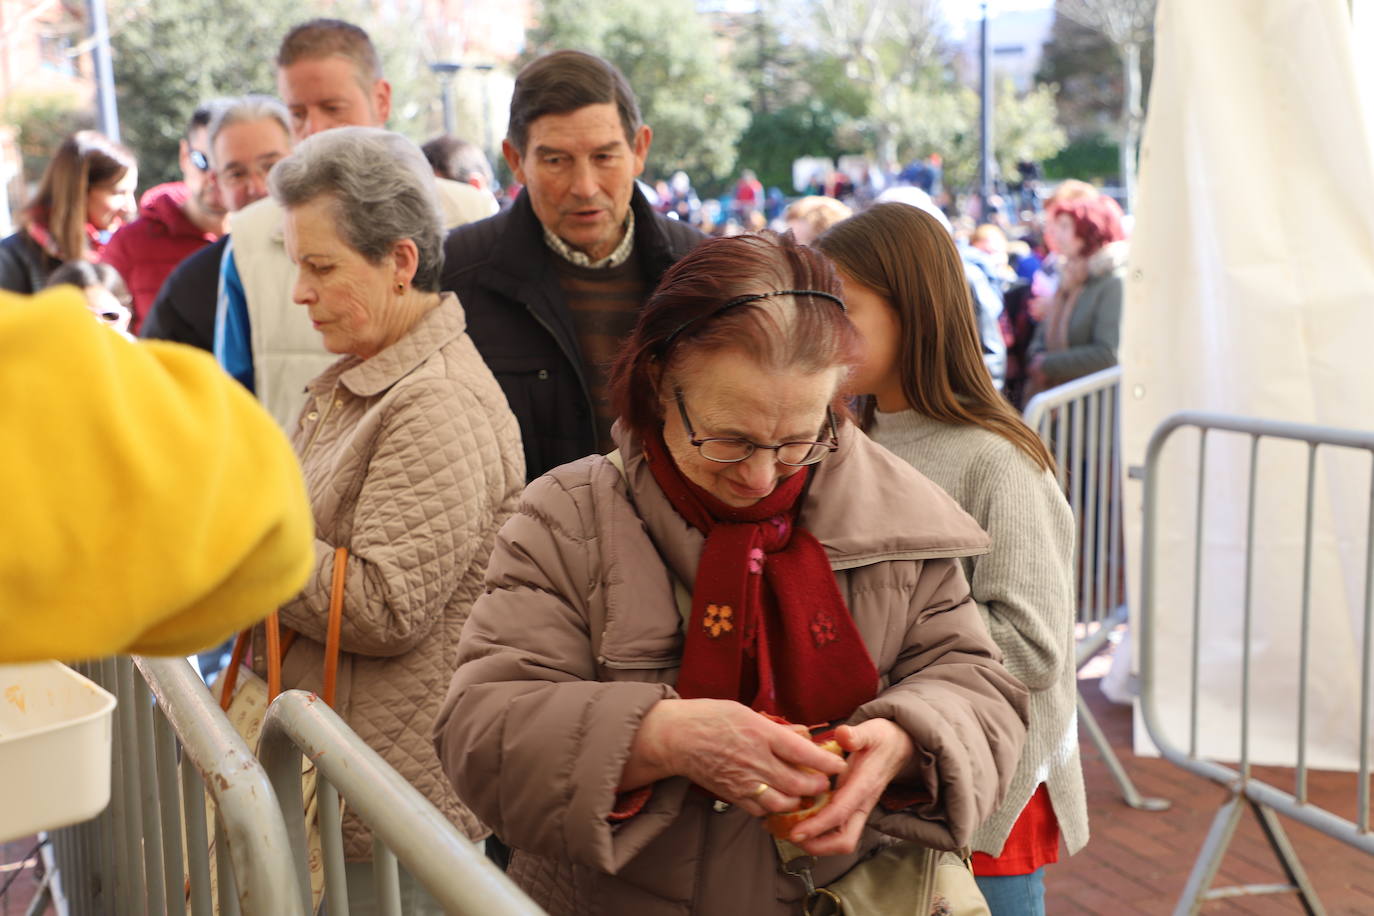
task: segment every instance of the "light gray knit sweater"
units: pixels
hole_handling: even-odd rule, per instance
[[[975,834],[972,849],[999,856],[1011,828],[1039,784],[1046,783],[1068,853],[1077,852],[1088,840],[1087,808],[1078,747],[1074,637],[1075,598],[1072,557],[1075,528],[1071,510],[1053,477],[1004,437],[976,426],[944,424],[910,410],[876,414],[870,436],[944,488],[992,537],[991,553],[962,560],[974,597],[996,643],[1004,653],[1006,668],[1030,689],[1028,736],[1022,758],[1003,803]]]

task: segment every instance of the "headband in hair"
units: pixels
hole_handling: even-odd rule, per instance
[[[680,325],[665,338],[658,348],[660,353],[666,352],[676,338],[686,329],[697,322],[716,317],[730,309],[762,299],[789,295],[796,296],[813,296],[832,300],[843,312],[847,312],[847,308],[841,298],[829,292],[819,290],[807,289],[805,290],[777,290],[761,293],[743,295],[730,300],[709,313],[692,318]]]

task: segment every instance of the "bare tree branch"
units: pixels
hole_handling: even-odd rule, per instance
[[[1055,7],[1057,12],[1086,26],[1101,32],[1111,41],[1118,46],[1143,43],[1152,34],[1157,0],[1058,0]]]

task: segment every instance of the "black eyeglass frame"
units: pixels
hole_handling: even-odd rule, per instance
[[[718,437],[696,438],[685,404],[680,387],[675,387],[674,392],[676,404],[690,443],[697,448],[702,457],[712,462],[728,464],[746,461],[758,450],[774,450],[777,462],[789,467],[808,467],[819,463],[839,448],[836,420],[832,408],[826,407],[826,425],[829,431],[830,441],[808,440],[798,440],[780,443],[776,445],[762,445],[743,437]],[[714,458],[702,451],[702,446],[711,442],[743,443],[750,449],[739,458],[731,459]],[[814,448],[818,446],[825,450],[812,460],[796,464],[781,458],[781,448],[805,445]]]

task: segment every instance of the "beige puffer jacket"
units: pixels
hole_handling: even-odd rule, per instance
[[[525,478],[518,427],[502,392],[466,333],[463,310],[449,293],[403,339],[366,361],[346,356],[310,384],[309,399],[292,439],[302,462],[316,525],[316,567],[302,594],[281,608],[281,623],[300,633],[283,664],[283,686],[318,691],[322,685],[323,650],[335,546],[349,547],[336,709],[362,738],[474,840],[489,832],[460,803],[440,770],[429,732],[456,661],[458,637],[474,600],[482,593],[483,574],[497,531],[515,507]],[[371,859],[371,836],[356,818],[345,816],[345,855],[351,862]],[[255,631],[255,658],[262,659],[262,626]]]
[[[516,515],[502,528],[488,573],[488,593],[477,601],[461,642],[459,664],[436,728],[436,745],[461,797],[515,849],[509,875],[554,916],[669,916],[744,913],[754,916],[795,916],[802,886],[779,872],[775,848],[759,822],[735,808],[715,813],[710,799],[679,778],[660,781],[643,811],[617,826],[606,822],[633,737],[645,712],[660,699],[672,698],[682,649],[681,619],[668,570],[683,583],[692,582],[704,539],[678,516],[652,478],[639,447],[616,428],[627,478],[600,455],[563,466],[529,485]],[[826,548],[842,594],[883,680],[880,696],[856,710],[851,721],[888,717],[908,731],[918,748],[918,784],[934,801],[897,813],[875,812],[860,847],[866,853],[886,834],[948,849],[961,847],[996,806],[1016,766],[1024,736],[1026,690],[1002,668],[955,557],[986,552],[988,537],[943,491],[848,424],[840,431],[841,448],[818,467],[800,518]],[[822,858],[814,875],[826,883],[852,866],[857,856]]]

